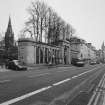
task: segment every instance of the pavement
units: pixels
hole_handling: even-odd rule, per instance
[[[4,68],[6,67],[1,67],[0,65],[0,72],[7,72],[11,70]]]
[[[35,70],[48,69],[60,68],[60,67],[62,68],[65,67],[63,68],[68,67],[75,67],[77,66],[69,65],[60,64],[56,65],[44,65],[40,64],[42,65],[31,66],[27,66],[28,70]],[[7,72],[12,71],[10,69],[6,69],[5,66],[0,66],[0,72]],[[84,65],[87,66],[89,65]]]
[[[31,66],[27,66],[28,70],[36,70],[47,69],[51,69],[59,67],[71,67],[73,65],[62,65],[58,64],[60,65],[43,65]],[[0,66],[0,72],[7,72],[12,71],[10,69],[6,69],[5,66]]]

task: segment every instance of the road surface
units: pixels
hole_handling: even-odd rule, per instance
[[[0,105],[42,105],[49,105],[47,104],[54,105],[63,105],[63,101],[64,102],[68,102],[71,100],[69,99],[75,98],[76,94],[77,94],[81,91],[85,90],[89,90],[91,88],[92,84],[93,81],[98,78],[101,78],[105,71],[105,65],[99,64],[97,65],[93,65],[82,67],[61,67],[46,69],[37,70],[19,71],[14,71],[4,72],[0,73]],[[62,103],[60,103],[61,101]]]

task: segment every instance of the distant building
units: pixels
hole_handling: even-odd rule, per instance
[[[105,46],[103,41],[101,48],[101,52],[102,50],[101,55],[101,61],[104,62],[105,62]]]
[[[87,46],[85,44],[85,40],[79,38],[74,36],[72,36],[70,40],[71,44],[71,56],[72,60],[75,59],[88,59],[88,53],[87,55],[88,51]]]
[[[96,54],[97,51],[95,47],[94,46],[93,47],[91,43],[87,43],[88,51],[88,56],[89,60],[96,60],[97,57]]]
[[[11,18],[9,16],[9,20],[7,29],[5,35],[5,49],[7,50],[12,47],[14,46],[14,33],[12,29],[11,20]]]
[[[12,28],[11,19],[9,16],[9,20],[6,32],[5,33],[4,39],[0,42],[1,48],[3,48],[3,49],[5,53],[4,54],[4,58],[7,59],[12,59],[10,60],[15,59],[19,58],[18,57],[18,52],[17,43],[14,39],[14,33]]]
[[[4,39],[0,41],[0,49],[5,49],[5,40]]]
[[[92,46],[91,43],[86,43],[86,41],[80,38],[73,36],[70,38],[71,48],[71,60],[78,59],[87,60],[91,60],[96,59],[96,54],[95,49],[96,51],[95,47]]]
[[[100,48],[99,51],[98,49],[96,53],[97,57],[97,61],[100,62],[102,61],[102,50]]]

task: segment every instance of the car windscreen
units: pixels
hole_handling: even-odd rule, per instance
[[[19,65],[19,61],[17,60],[12,61],[17,65]]]

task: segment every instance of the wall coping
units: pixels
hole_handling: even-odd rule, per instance
[[[61,46],[52,45],[47,43],[41,42],[37,42],[33,39],[29,38],[22,38],[18,40],[18,44],[20,42],[29,42],[38,44],[43,45],[45,45],[53,47],[61,48]]]

